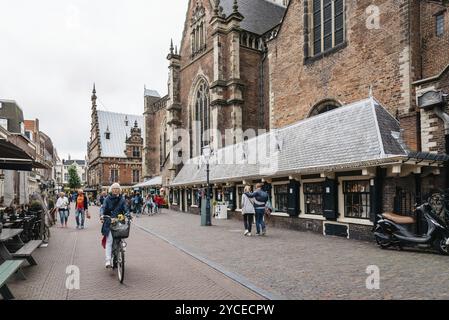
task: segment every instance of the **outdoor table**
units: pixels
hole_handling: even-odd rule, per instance
[[[23,229],[3,229],[1,233],[0,234],[0,256],[4,261],[13,259],[13,256],[6,246],[6,242],[10,241],[8,240],[13,240],[14,242],[13,244],[21,247],[22,246],[24,245],[23,241],[21,240],[19,236],[23,231]]]

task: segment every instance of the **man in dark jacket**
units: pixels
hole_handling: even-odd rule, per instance
[[[79,189],[77,195],[75,199],[75,213],[76,217],[77,229],[84,229],[85,215],[89,214],[88,213],[88,199],[86,195],[84,193],[82,189]]]
[[[262,190],[263,185],[264,184],[260,183],[256,185],[256,191],[252,193],[245,193],[250,199],[254,199],[255,214],[256,220],[256,228],[257,232],[256,235],[266,235],[266,226],[264,220],[264,215],[266,206],[269,199],[268,193]]]

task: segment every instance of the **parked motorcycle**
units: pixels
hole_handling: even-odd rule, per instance
[[[415,217],[403,216],[391,213],[385,213],[378,216],[378,220],[374,230],[374,234],[377,244],[384,249],[393,246],[401,248],[405,246],[409,246],[423,248],[433,248],[445,255],[449,255],[449,233],[448,220],[443,216],[447,213],[444,209],[444,202],[435,195],[430,198],[428,202],[418,207],[415,212]],[[424,225],[424,229],[419,235],[409,230],[416,225],[416,217],[423,217]]]

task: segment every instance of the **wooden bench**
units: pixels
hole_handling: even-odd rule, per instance
[[[24,258],[28,261],[30,265],[37,265],[37,263],[31,255],[42,243],[42,240],[32,240],[19,249],[19,250],[12,254],[13,257],[19,259]]]
[[[5,301],[6,300],[14,299],[13,295],[7,286],[6,282],[7,282],[10,277],[15,273],[17,272],[21,273],[20,266],[26,261],[24,260],[7,260],[2,264],[0,266],[0,293]],[[23,274],[20,275],[23,277]]]

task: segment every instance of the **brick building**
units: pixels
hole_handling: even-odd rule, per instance
[[[88,162],[87,179],[88,187],[93,188],[97,190],[106,189],[114,182],[119,182],[125,190],[140,182],[142,178],[142,159],[143,139],[141,129],[143,126],[143,117],[141,116],[109,112],[98,110],[96,102],[97,98],[95,84],[92,94],[91,138],[88,144]]]
[[[266,0],[190,1],[180,50],[171,46],[168,57],[169,67],[168,95],[162,98],[150,96],[145,99],[146,148],[145,153],[145,177],[162,176],[163,185],[169,188],[171,208],[197,213],[196,194],[205,184],[205,167],[200,160],[201,148],[210,144],[216,162],[211,170],[214,199],[227,202],[230,212],[237,212],[243,185],[264,182],[279,217],[275,221],[300,228],[355,238],[371,238],[370,230],[378,212],[391,211],[405,215],[412,214],[414,202],[421,203],[434,189],[449,188],[447,165],[449,123],[447,96],[449,89],[449,43],[449,5],[446,1],[390,0],[359,1],[339,0],[291,0],[283,6]],[[248,157],[258,146],[259,139],[268,139],[269,168],[259,163],[248,164]],[[251,128],[269,130],[268,134],[246,140],[237,133]],[[231,152],[243,160],[243,164],[228,166],[221,159]],[[225,129],[233,129],[236,133],[234,145],[223,147]],[[201,141],[197,140],[208,128],[218,129]],[[188,135],[176,133],[179,128],[185,129]],[[199,121],[199,129],[192,126],[194,120]]]

